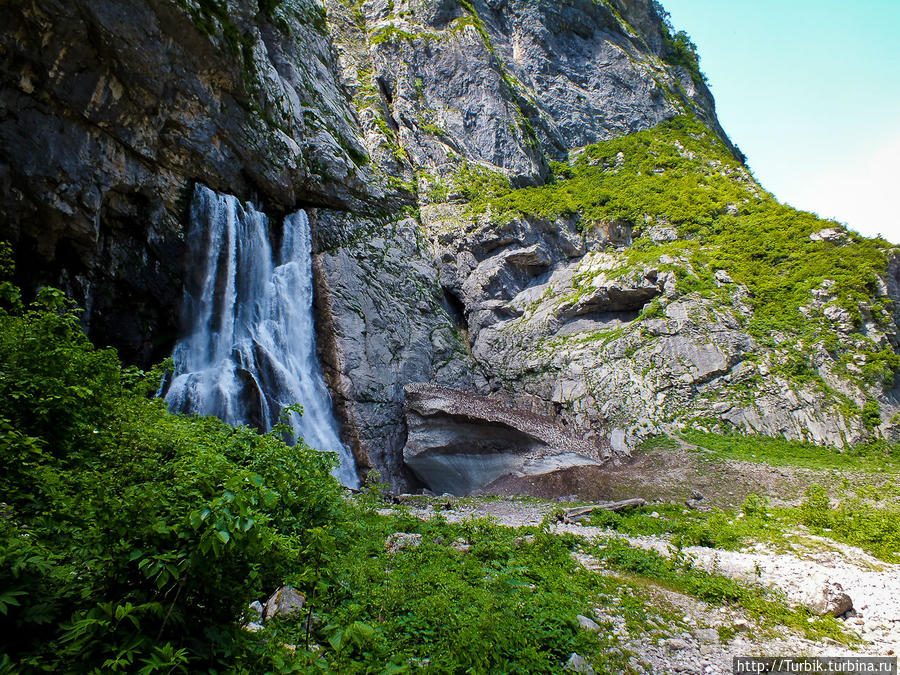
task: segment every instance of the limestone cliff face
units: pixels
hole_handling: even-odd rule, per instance
[[[93,340],[116,345],[126,359],[146,364],[166,356],[173,342],[186,268],[182,235],[190,191],[197,182],[257,203],[273,217],[300,207],[309,209],[316,234],[316,303],[323,363],[346,439],[363,470],[376,469],[397,491],[418,484],[402,460],[407,437],[403,387],[418,381],[502,398],[509,405],[552,415],[579,437],[618,451],[647,435],[695,423],[840,444],[896,433],[891,421],[900,397],[852,377],[852,348],[863,340],[894,353],[898,334],[889,300],[900,297],[896,257],[851,317],[827,283],[812,293],[803,311],[828,317],[843,355],[823,343],[809,349],[824,387],[798,385],[783,375],[781,345],[760,343],[747,329],[755,311],[747,288],[715,269],[715,292],[686,292],[682,279],[696,262],[673,254],[634,264],[628,251],[679,241],[678,229],[653,218],[606,220],[585,228],[578,216],[497,218],[468,210],[475,184],[487,181],[514,187],[545,184],[553,162],[569,160],[590,144],[650,129],[681,114],[701,121],[735,159],[729,177],[762,195],[717,122],[712,97],[697,73],[675,64],[667,28],[651,0],[82,0],[31,0],[0,6],[0,199],[2,238],[14,241],[22,285],[60,284],[85,306],[85,323]],[[874,399],[881,404],[881,426],[855,414]],[[843,246],[841,232],[820,235]],[[614,175],[623,158],[605,167]]]
[[[168,0],[82,1],[35,0],[0,5],[0,60],[2,71],[0,145],[2,236],[15,242],[24,285],[49,282],[61,284],[87,308],[86,323],[94,340],[117,345],[126,359],[144,362],[160,359],[171,345],[183,271],[181,233],[192,183],[201,182],[217,190],[260,200],[275,213],[306,203],[364,210],[376,200],[390,207],[399,200],[373,177],[357,132],[354,109],[339,84],[322,6],[309,0],[278,3],[268,14],[253,0],[216,3]]]
[[[425,200],[430,178],[447,174],[463,163],[476,163],[504,170],[517,184],[540,183],[546,176],[548,159],[564,159],[569,150],[622,134],[646,129],[687,110],[699,115],[724,136],[718,126],[711,94],[702,82],[694,81],[686,69],[672,67],[664,61],[663,23],[648,0],[537,2],[529,0],[367,0],[355,3],[327,0],[329,19],[336,37],[344,82],[360,108],[370,150],[390,168],[417,181]]]

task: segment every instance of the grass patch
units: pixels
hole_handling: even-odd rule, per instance
[[[632,535],[669,535],[674,546],[679,549],[688,546],[698,546],[729,550],[735,550],[755,539],[770,539],[783,535],[785,526],[774,519],[774,513],[760,497],[751,496],[739,512],[690,510],[679,504],[657,504],[623,512],[595,511],[591,516],[588,524]],[[650,516],[654,511],[658,517]]]
[[[900,473],[900,449],[896,446],[890,447],[882,443],[864,444],[843,451],[833,447],[769,437],[748,435],[725,435],[692,431],[679,434],[685,441],[698,447],[708,458],[746,461],[777,466],[792,466],[818,470],[836,470],[878,473],[885,472]]]
[[[597,511],[592,514],[588,524],[629,535],[664,536],[678,550],[692,546],[726,550],[738,550],[754,542],[762,541],[785,551],[803,538],[796,526],[804,526],[813,534],[857,547],[886,562],[900,562],[900,502],[897,495],[867,487],[854,490],[847,485],[840,490],[838,503],[831,505],[827,490],[815,484],[808,488],[804,502],[799,507],[773,507],[766,498],[751,494],[739,510],[705,510],[685,509],[681,504],[657,504],[624,512]]]
[[[864,488],[854,493],[845,488],[838,504],[832,508],[827,492],[822,486],[813,485],[808,488],[803,505],[791,514],[796,520],[809,527],[813,533],[859,547],[887,562],[900,563],[900,502],[886,503],[885,496],[870,488]]]

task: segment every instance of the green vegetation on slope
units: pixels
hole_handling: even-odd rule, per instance
[[[471,214],[501,222],[522,216],[578,218],[582,229],[589,230],[605,223],[623,223],[634,227],[635,243],[625,253],[629,264],[646,263],[676,272],[680,294],[698,291],[708,297],[724,296],[713,274],[724,269],[734,281],[747,287],[754,312],[747,329],[765,346],[784,344],[788,335],[801,339],[790,341],[783,349],[795,349],[797,358],[779,366],[792,381],[817,380],[818,376],[808,362],[809,346],[821,341],[837,360],[847,363],[853,354],[865,357],[856,378],[871,384],[890,383],[900,357],[859,334],[854,345],[838,340],[831,321],[823,314],[827,304],[846,310],[859,327],[867,316],[884,326],[892,321],[890,299],[879,295],[879,275],[884,274],[891,245],[882,239],[866,239],[834,223],[781,204],[762,189],[717,136],[696,120],[679,116],[652,129],[586,147],[567,164],[554,163],[552,179],[545,186],[503,190],[503,181],[482,175],[466,176]],[[678,240],[653,242],[652,232],[659,228],[674,228]],[[809,236],[832,227],[839,231],[837,242]],[[823,306],[812,306],[813,290],[828,296]]]
[[[693,81],[698,85],[706,83],[706,76],[700,71],[699,56],[696,46],[684,30],[676,31],[672,25],[670,15],[659,2],[653,1],[653,6],[662,21],[662,32],[665,49],[664,59],[671,65],[686,68],[690,74]]]
[[[515,532],[482,522],[459,525],[379,516],[374,493],[352,504],[330,474],[334,459],[300,444],[292,447],[280,440],[287,426],[265,435],[210,419],[171,415],[153,394],[160,375],[122,368],[112,350],[96,350],[81,332],[76,315],[60,292],[45,289],[34,307],[22,308],[16,289],[2,285],[8,309],[0,312],[0,481],[0,672],[280,672],[401,673],[431,662],[431,672],[559,672],[572,650],[584,654],[600,669],[628,671],[625,655],[607,655],[612,637],[582,631],[574,618],[612,584],[596,575],[577,574],[568,543],[545,533],[527,546],[515,541]],[[239,628],[249,602],[266,596],[285,582],[306,593],[312,613],[272,621],[263,632],[250,633]],[[384,551],[386,537],[399,529],[424,535],[420,548],[391,555]],[[460,536],[472,544],[465,555],[450,546]]]
[[[823,487],[814,484],[807,489],[803,503],[796,507],[771,506],[767,499],[752,494],[738,511],[685,509],[681,504],[656,504],[622,513],[600,511],[593,513],[589,524],[632,535],[670,536],[675,548],[698,546],[736,551],[754,541],[763,541],[777,547],[787,546],[799,533],[797,526],[806,527],[813,533],[856,546],[887,562],[900,562],[900,504],[870,487],[854,493],[845,487],[839,505],[833,506]]]
[[[152,398],[160,376],[121,368],[114,351],[95,349],[80,330],[76,315],[59,292],[45,289],[34,308],[0,313],[0,496],[0,627],[4,636],[0,657],[6,671],[167,672],[188,663],[213,671],[227,666],[246,640],[234,622],[250,601],[274,589],[306,557],[312,528],[333,525],[342,514],[341,490],[329,474],[334,459],[300,444],[290,448],[275,434],[259,435],[247,429],[234,429],[215,419],[194,419],[168,414],[162,401]]]
[[[701,452],[715,458],[763,463],[772,466],[796,466],[816,470],[835,470],[865,472],[883,472],[900,473],[900,447],[895,445],[890,447],[883,443],[862,444],[847,450],[821,446],[812,443],[751,435],[725,435],[689,430],[679,434],[684,440],[698,447]],[[656,443],[656,439],[650,439],[647,444],[650,448]]]

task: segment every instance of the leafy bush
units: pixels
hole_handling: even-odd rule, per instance
[[[34,307],[0,313],[0,438],[2,513],[0,526],[0,629],[5,637],[1,651],[22,669],[155,672],[201,663],[212,669],[228,664],[240,641],[237,622],[248,602],[274,589],[301,561],[309,529],[336,521],[342,513],[341,490],[330,474],[334,459],[300,444],[290,447],[280,440],[281,429],[266,435],[230,427],[219,421],[170,415],[161,401],[150,398],[160,376],[121,368],[114,351],[95,349],[80,330],[77,316],[59,292],[45,289]]]
[[[831,517],[830,500],[827,492],[824,487],[814,484],[807,488],[801,510],[801,517],[804,524],[816,527],[827,527],[831,522]]]
[[[627,655],[610,652],[616,637],[581,630],[575,618],[616,588],[611,580],[581,571],[570,555],[575,539],[529,530],[535,540],[516,539],[522,534],[481,520],[460,524],[379,515],[378,488],[349,503],[331,474],[334,458],[299,444],[292,447],[281,441],[284,426],[264,435],[212,419],[171,415],[153,395],[161,374],[122,368],[113,351],[95,349],[79,329],[77,315],[60,293],[46,290],[37,306],[0,311],[0,453],[5,469],[0,476],[0,581],[0,672],[286,672],[401,673],[427,665],[435,672],[559,673],[569,654],[577,650],[603,672],[626,669]],[[307,596],[307,613],[271,620],[260,633],[240,629],[249,601],[262,598],[286,582]],[[396,530],[423,534],[420,547],[388,555],[385,539]],[[461,537],[472,547],[464,554],[450,545]]]

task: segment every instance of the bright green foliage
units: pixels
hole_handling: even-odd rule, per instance
[[[877,297],[878,276],[884,273],[890,243],[845,232],[845,242],[814,241],[810,235],[826,228],[841,228],[837,224],[781,204],[760,187],[717,135],[695,120],[679,116],[655,128],[584,148],[570,164],[553,163],[551,182],[540,187],[473,193],[471,210],[502,222],[519,216],[576,217],[586,231],[600,223],[623,222],[633,226],[638,237],[627,253],[630,263],[658,261],[662,254],[685,257],[691,266],[677,269],[680,292],[718,293],[713,273],[722,268],[749,290],[755,312],[749,329],[765,344],[771,343],[773,330],[792,332],[815,341],[823,338],[838,356],[842,347],[827,337],[831,325],[819,310],[807,318],[797,308],[810,303],[812,290],[829,280],[838,305],[847,309],[857,321],[861,320],[860,302],[868,302],[877,321],[888,321],[888,301]],[[864,349],[868,360],[863,376],[871,381],[890,380],[900,361],[891,350],[880,350],[871,345]],[[676,227],[680,240],[656,244],[642,233],[658,221]]]
[[[92,348],[60,293],[46,290],[34,309],[0,315],[0,490],[0,628],[5,639],[0,650],[21,667],[56,671],[155,672],[203,662],[205,669],[227,665],[242,639],[235,622],[248,602],[274,589],[301,560],[308,529],[333,522],[343,512],[339,487],[330,474],[334,459],[300,444],[291,448],[275,433],[261,436],[248,429],[234,429],[215,419],[194,419],[168,414],[162,401],[151,398],[160,376],[121,368],[114,352]]]
[[[691,511],[684,515],[684,507],[677,504],[655,504],[651,507],[631,510],[621,513],[598,511],[591,515],[591,525],[630,534],[651,535],[674,534],[673,541],[677,546],[701,546],[713,548],[730,549],[738,548],[744,538],[756,532],[758,523],[750,524],[738,521],[742,528],[735,528],[733,517],[721,511],[707,512]],[[660,517],[650,517],[650,512],[656,512]]]
[[[602,576],[580,571],[569,555],[574,541],[540,532],[533,543],[516,541],[517,532],[482,521],[460,525],[380,516],[375,492],[350,504],[330,473],[335,459],[300,444],[290,447],[281,440],[287,426],[264,435],[212,419],[171,415],[153,395],[161,374],[122,369],[113,351],[95,349],[81,331],[75,314],[59,291],[45,291],[37,306],[0,313],[0,495],[0,672],[40,671],[65,672],[406,672],[426,658],[433,672],[559,673],[572,650],[587,656],[598,670],[628,672],[627,656],[608,653],[616,637],[581,630],[574,619],[616,586]],[[287,582],[306,594],[312,614],[274,620],[259,634],[239,629],[246,606]],[[386,554],[385,539],[397,530],[424,534],[421,547]],[[472,543],[469,554],[451,548],[457,537]],[[306,649],[316,642],[324,651]]]
[[[706,83],[706,76],[700,71],[699,62],[699,55],[696,46],[685,31],[676,31],[671,23],[670,15],[659,2],[654,1],[653,6],[661,20],[662,35],[665,47],[664,59],[671,65],[686,68],[697,85]]]
[[[680,433],[683,439],[716,459],[728,459],[763,463],[773,466],[797,466],[812,469],[833,469],[849,471],[900,472],[900,448],[878,444],[860,445],[845,451],[804,442],[750,435],[721,435],[690,430]]]
[[[489,201],[493,213],[499,218],[530,214],[548,217],[579,214],[585,228],[601,221],[622,220],[638,225],[643,224],[645,215],[660,216],[691,231],[711,223],[726,212],[726,205],[762,194],[720,139],[701,124],[686,117],[678,117],[653,129],[587,147],[569,164],[553,163],[554,180],[544,187],[516,189],[503,196],[475,201],[474,208],[485,207]]]
[[[599,604],[601,596],[614,590],[615,584],[580,567],[570,556],[576,541],[531,528],[533,543],[520,538],[522,533],[479,520],[453,525],[439,519],[424,521],[410,517],[383,518],[372,511],[357,512],[357,533],[347,533],[333,544],[340,556],[337,574],[328,580],[316,610],[321,621],[311,638],[332,648],[328,661],[337,673],[405,672],[403,665],[429,662],[427,673],[558,673],[573,650],[591,660],[598,672],[627,672],[627,660],[609,652],[616,639],[605,632],[598,635],[580,629],[575,616],[590,613],[592,604]],[[422,544],[389,554],[384,551],[384,540],[394,531],[423,534]],[[281,640],[296,644],[305,640],[305,622],[284,620],[274,629]],[[451,545],[459,538],[471,545],[469,552],[456,551]],[[387,671],[385,664],[394,664],[396,671]]]
[[[870,500],[859,495],[847,496],[833,509],[828,494],[822,486],[812,485],[807,490],[805,499],[800,509],[800,521],[818,533],[827,533],[830,537],[861,547],[890,562],[900,562],[900,505],[883,505],[874,508]]]

